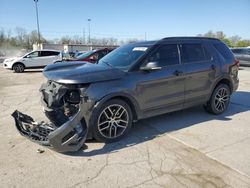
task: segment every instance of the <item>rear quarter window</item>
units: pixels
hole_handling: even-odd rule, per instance
[[[219,54],[225,59],[232,59],[233,57],[233,55],[230,49],[223,43],[214,43],[213,45]]]

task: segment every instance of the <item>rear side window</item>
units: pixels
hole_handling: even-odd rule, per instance
[[[169,44],[167,45],[163,45],[158,48],[154,53],[147,58],[147,62],[158,62],[159,66],[164,67],[170,65],[180,64],[179,63],[179,58],[178,49],[176,44]]]
[[[52,51],[41,51],[41,56],[55,56],[59,55],[60,52]]]
[[[209,56],[207,52],[203,46],[201,45],[203,44],[182,44],[181,47],[182,57],[181,55],[182,62],[186,63],[190,63],[197,62],[206,61],[211,59],[211,56],[209,59]]]
[[[233,54],[232,53],[227,46],[223,43],[216,43],[212,45],[216,48],[216,49],[224,58],[225,59],[231,59],[233,58]]]

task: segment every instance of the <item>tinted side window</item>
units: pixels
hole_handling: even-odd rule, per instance
[[[173,44],[168,44],[170,45],[163,45],[157,49],[154,53],[147,58],[147,62],[158,62],[159,66],[164,67],[170,65],[180,64],[179,63],[179,57],[177,45]]]
[[[249,55],[250,53],[250,49],[243,49],[243,54],[245,55]]]
[[[36,52],[33,52],[27,55],[26,57],[30,58],[34,58],[39,56],[39,51],[34,51]]]
[[[250,49],[247,49],[247,54],[250,55]]]
[[[105,56],[107,54],[106,51],[102,51],[98,52],[98,60]]]
[[[232,53],[226,45],[222,43],[216,43],[212,45],[216,48],[216,49],[225,59],[229,59],[233,58],[233,54]]]
[[[239,54],[243,53],[242,49],[232,49],[232,52],[235,53],[241,53]]]
[[[183,44],[181,45],[182,47],[182,54],[181,58],[184,63],[191,63],[196,62],[205,61],[209,60],[209,56],[206,51],[204,47],[200,44]]]
[[[41,56],[55,56],[59,55],[59,52],[51,51],[41,51]]]

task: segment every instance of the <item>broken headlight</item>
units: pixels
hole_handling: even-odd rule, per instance
[[[42,85],[40,89],[42,93],[42,101],[44,108],[45,113],[46,115],[55,126],[58,127],[64,123],[69,120],[69,118],[76,114],[79,109],[79,104],[81,100],[80,91],[75,87],[59,84],[55,82],[51,81],[46,82],[48,83]]]

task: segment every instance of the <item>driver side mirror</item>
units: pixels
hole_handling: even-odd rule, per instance
[[[159,70],[163,67],[160,67],[158,62],[148,62],[145,66],[141,67],[140,66],[140,70],[146,71]]]

